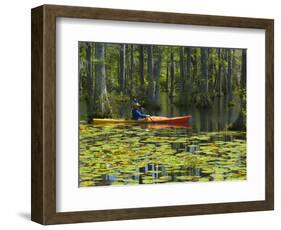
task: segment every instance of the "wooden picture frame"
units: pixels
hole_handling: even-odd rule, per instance
[[[57,224],[83,222],[134,219],[209,214],[267,210],[274,210],[274,204],[274,84],[274,20],[266,19],[231,17],[187,14],[154,12],[124,10],[52,5],[45,5],[32,9],[32,156],[31,160],[32,166],[32,191],[31,220],[43,224]],[[125,21],[136,22],[165,23],[210,26],[264,29],[266,36],[265,52],[266,80],[266,115],[265,166],[265,201],[257,201],[207,204],[138,208],[69,212],[56,212],[56,21],[56,17],[63,17]]]

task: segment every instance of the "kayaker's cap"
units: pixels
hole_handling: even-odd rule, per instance
[[[141,106],[138,102],[134,102],[136,103],[133,103],[133,107],[140,107]]]

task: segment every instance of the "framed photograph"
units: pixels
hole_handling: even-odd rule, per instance
[[[268,19],[248,18],[110,9],[49,5],[45,5],[32,9],[32,200],[31,220],[43,224],[53,224],[193,215],[266,210],[273,210],[274,202],[274,20]]]

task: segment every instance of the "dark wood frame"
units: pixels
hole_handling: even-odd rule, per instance
[[[274,204],[274,83],[274,20],[266,19],[231,17],[187,14],[155,12],[121,10],[111,9],[81,7],[48,5],[44,5],[32,9],[32,154],[31,161],[32,165],[31,208],[31,220],[43,224],[53,224],[98,221],[164,217],[204,214],[226,213],[265,210],[274,210]],[[248,28],[265,29],[266,39],[266,54],[265,58],[266,70],[266,122],[266,149],[265,174],[266,179],[265,194],[265,201],[256,201],[224,203],[172,206],[93,211],[65,212],[56,212],[56,21],[56,17],[66,17],[111,20],[116,20],[138,22],[183,24],[195,25]]]

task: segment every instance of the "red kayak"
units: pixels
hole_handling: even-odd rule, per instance
[[[193,117],[189,115],[188,116],[174,117],[171,118],[167,117],[152,116],[148,118],[144,119],[146,120],[146,122],[150,123],[173,124],[188,124],[189,120]]]

